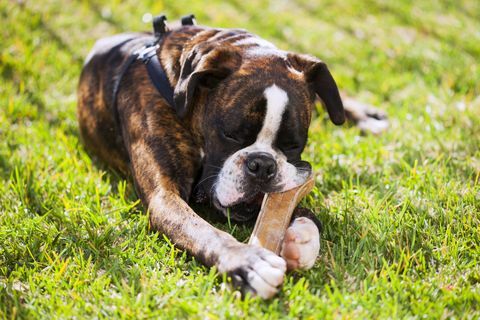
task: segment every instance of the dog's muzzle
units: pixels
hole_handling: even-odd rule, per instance
[[[294,163],[289,163],[283,154],[266,152],[262,150],[249,150],[246,148],[229,157],[222,168],[214,185],[212,197],[214,205],[226,216],[238,221],[244,221],[249,220],[257,216],[261,206],[263,196],[267,193],[284,191],[295,187],[302,184],[311,173],[311,167],[309,163],[304,161],[298,161]]]

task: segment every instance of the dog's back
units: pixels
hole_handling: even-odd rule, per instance
[[[85,60],[78,87],[78,116],[80,132],[83,140],[87,147],[110,166],[124,173],[128,173],[127,163],[128,159],[123,142],[119,138],[121,134],[113,116],[112,108],[113,102],[113,79],[117,77],[122,65],[134,48],[142,44],[149,36],[143,33],[125,33],[101,39],[97,41]]]

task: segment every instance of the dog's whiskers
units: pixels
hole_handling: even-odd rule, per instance
[[[203,179],[198,183],[197,182],[197,186],[198,186],[203,183],[207,180],[209,179],[218,177],[218,174],[214,174],[212,175],[207,177]]]
[[[212,206],[216,207],[214,201],[213,203],[214,191],[217,185],[218,181],[215,181],[212,185],[209,191],[209,194],[213,196],[209,197],[210,205],[211,206]]]
[[[218,176],[218,173],[211,175],[203,179],[199,182],[196,185],[193,191],[197,191],[198,189],[201,185],[203,183],[210,179],[215,178],[219,177]]]

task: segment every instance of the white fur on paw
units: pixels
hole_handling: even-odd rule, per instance
[[[387,119],[382,119],[380,120],[373,118],[368,117],[367,119],[361,120],[357,123],[357,125],[362,131],[366,132],[370,132],[376,135],[380,134],[384,131],[389,127],[389,123]]]
[[[306,270],[312,268],[319,253],[320,246],[319,231],[313,220],[303,217],[298,217],[294,221],[286,231],[281,252],[281,256],[287,261],[287,267],[289,270],[298,269],[302,269]]]
[[[286,269],[286,264],[285,260],[266,249],[249,245],[241,245],[230,249],[228,253],[222,256],[217,267],[221,273],[226,273],[232,277],[234,285],[240,288],[243,293],[249,292],[265,299],[268,299],[274,296],[283,282]]]
[[[248,281],[250,285],[255,291],[256,294],[265,299],[271,298],[277,292],[278,288],[283,282],[284,275],[286,270],[284,263],[282,268],[278,269],[273,267],[265,261],[260,260],[254,264],[252,269],[248,271],[247,276]]]

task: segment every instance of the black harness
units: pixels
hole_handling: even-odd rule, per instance
[[[118,76],[115,81],[113,87],[113,107],[116,118],[118,122],[117,97],[121,81],[129,68],[136,60],[141,60],[146,67],[150,80],[161,95],[169,104],[174,109],[174,90],[171,85],[166,74],[161,65],[157,55],[157,51],[160,47],[164,36],[168,31],[166,23],[167,20],[165,15],[161,15],[153,18],[154,40],[147,43],[141,48],[130,55],[122,66]],[[181,20],[182,25],[192,25],[196,24],[194,15],[183,16]]]

